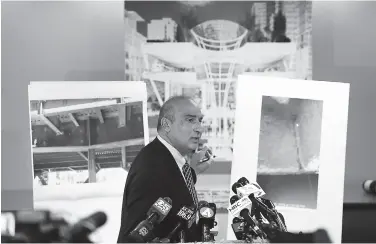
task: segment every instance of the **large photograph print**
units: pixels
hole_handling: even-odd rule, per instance
[[[236,119],[234,143],[234,155],[231,174],[231,184],[235,183],[244,176],[249,182],[257,182],[263,191],[262,198],[270,200],[278,212],[282,214],[287,230],[294,233],[307,233],[316,231],[321,228],[327,231],[331,240],[336,243],[341,242],[342,226],[342,214],[347,125],[349,94],[349,85],[345,83],[326,82],[248,75],[241,75],[238,82]],[[232,228],[228,226],[228,237],[233,234]],[[233,216],[229,216],[229,221],[232,221]]]
[[[261,110],[258,162],[257,181],[270,199],[278,206],[303,208],[306,209],[317,209],[317,197],[320,161],[321,130],[322,120],[323,101],[306,99],[279,97],[263,96]],[[296,224],[301,226],[301,222]]]
[[[29,86],[29,93],[32,159],[34,178],[34,210],[48,210],[58,214],[64,213],[65,217],[72,223],[99,211],[104,212],[107,216],[105,223],[93,236],[95,242],[116,242],[120,220],[120,216],[124,185],[127,177],[127,172],[138,151],[149,142],[146,108],[146,85],[142,82],[87,82],[32,82]]]
[[[173,95],[187,95],[193,97],[200,106],[203,113],[205,130],[201,140],[214,151],[216,162],[206,171],[198,176],[196,187],[200,199],[216,203],[219,234],[216,240],[226,239],[227,213],[230,178],[233,156],[233,146],[235,119],[237,101],[235,96],[238,74],[258,74],[268,76],[296,78],[309,81],[312,77],[312,47],[311,43],[312,33],[312,3],[308,1],[125,1],[125,79],[130,81],[143,80],[147,83],[149,127],[151,139],[155,138],[158,114],[163,103]]]

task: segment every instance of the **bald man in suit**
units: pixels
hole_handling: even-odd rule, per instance
[[[157,199],[161,197],[169,197],[172,201],[172,208],[168,215],[160,224],[155,227],[153,231],[156,237],[165,238],[174,228],[178,222],[177,214],[182,206],[193,206],[197,207],[198,202],[196,190],[194,185],[197,179],[196,172],[192,169],[191,164],[196,165],[198,160],[203,159],[208,148],[204,147],[199,153],[194,153],[199,146],[200,139],[203,131],[202,121],[203,115],[198,107],[189,97],[181,96],[177,96],[169,99],[162,107],[159,115],[157,128],[158,136],[150,143],[142,149],[133,162],[128,174],[124,190],[121,218],[121,225],[117,243],[127,242],[127,237],[130,233],[142,220],[146,219],[146,213]],[[197,227],[196,222],[190,228],[185,230],[187,242],[201,241],[201,236]],[[212,161],[211,159],[204,164],[200,165],[195,169],[201,172],[207,169]],[[178,236],[176,235],[171,238],[171,242],[178,242]]]

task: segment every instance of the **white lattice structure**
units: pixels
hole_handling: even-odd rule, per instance
[[[287,77],[294,77],[295,73],[291,70],[289,57],[296,53],[296,43],[251,43],[245,41],[248,30],[234,22],[223,20],[211,20],[203,23],[191,29],[191,34],[195,39],[195,43],[146,43],[143,48],[146,71],[143,76],[151,85],[153,91],[160,105],[171,96],[184,94],[188,89],[200,91],[199,99],[205,118],[205,125],[207,129],[203,137],[208,140],[208,144],[219,159],[232,160],[232,140],[235,111],[235,88],[238,75],[245,72],[267,72],[271,75],[275,72],[288,72]],[[158,59],[165,65],[157,65],[147,61]],[[158,89],[155,81],[164,82],[164,89]]]
[[[208,139],[210,145],[217,154],[222,154],[226,158],[230,157],[231,153],[230,145],[232,144],[232,126],[234,122],[234,110],[230,108],[228,100],[229,96],[229,92],[232,85],[236,80],[235,70],[237,63],[236,59],[230,60],[221,59],[217,60],[208,60],[203,63],[204,71],[204,75],[202,79],[198,78],[202,86],[202,109],[206,117],[205,123],[208,129],[204,135],[204,139]],[[247,34],[248,30],[231,21],[223,20],[212,20],[197,26],[191,30],[192,35],[194,36],[198,46],[203,49],[220,52],[239,49]],[[197,66],[196,70],[199,70]]]

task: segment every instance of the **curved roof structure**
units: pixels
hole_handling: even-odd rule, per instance
[[[241,44],[248,32],[247,29],[234,22],[226,20],[211,20],[200,24],[191,29],[191,34],[195,37],[198,46],[205,49],[218,51],[229,50],[233,50],[240,47]]]
[[[278,61],[283,59],[296,51],[296,43],[247,43],[235,50],[224,50],[220,52],[201,48],[190,42],[184,42],[182,43],[146,43],[143,48],[145,53],[167,62],[177,67],[186,68],[193,68],[196,66],[211,62],[235,63],[256,68],[265,68]]]
[[[233,63],[252,67],[253,68],[266,68],[290,55],[296,51],[296,43],[256,43],[244,42],[249,30],[235,22],[227,20],[211,20],[202,23],[191,29],[191,33],[195,39],[195,43],[189,42],[177,42],[173,43],[169,42],[155,43],[144,43],[143,50],[145,54],[152,56],[178,68],[194,68],[199,65],[216,62],[227,63]]]
[[[235,22],[227,20],[223,20],[219,19],[220,20],[212,20],[206,21],[192,28],[193,33],[194,32],[201,37],[213,40],[219,40],[223,41],[228,40],[228,41],[237,39],[243,36],[247,33],[248,30],[242,26]],[[207,30],[205,31],[201,32],[203,31],[201,30]]]

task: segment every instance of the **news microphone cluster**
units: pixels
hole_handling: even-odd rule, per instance
[[[153,232],[154,228],[164,220],[169,213],[172,208],[172,200],[167,197],[159,198],[152,206],[149,210],[147,214],[147,218],[139,223],[133,231],[125,238],[124,242],[131,243],[167,243],[173,241],[181,242],[182,243],[186,242],[186,231],[192,226],[196,219],[197,209],[193,206],[182,206],[179,210],[176,215],[177,219],[177,223],[166,237],[162,238],[156,236]]]
[[[271,239],[275,236],[277,232],[287,232],[287,230],[284,219],[282,214],[277,211],[273,202],[267,199],[261,197],[266,194],[257,183],[250,183],[244,176],[232,185],[232,191],[237,195],[233,195],[230,199],[230,206],[228,209],[229,213],[234,217],[232,225],[233,230],[237,239],[242,240],[251,241],[258,238],[263,239]]]

